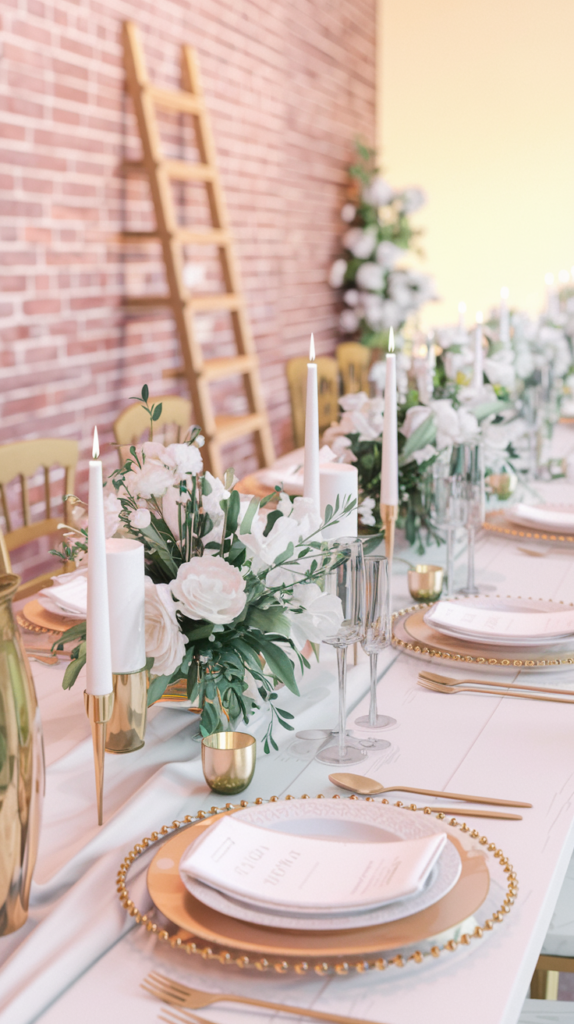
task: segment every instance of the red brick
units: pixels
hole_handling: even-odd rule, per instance
[[[42,298],[43,299],[30,300],[23,302],[23,309],[25,313],[31,316],[35,316],[43,314],[58,313],[61,307],[61,303],[59,299],[55,298],[54,299]]]

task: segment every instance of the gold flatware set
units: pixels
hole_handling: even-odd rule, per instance
[[[532,700],[539,700],[554,703],[569,703],[574,704],[574,691],[556,688],[478,679],[457,679],[440,675],[424,670],[419,670],[418,685],[428,689],[447,694],[455,694],[467,692],[484,693],[499,696],[507,696]],[[547,694],[561,695],[552,697]]]
[[[425,789],[398,785],[387,787],[372,779],[351,773],[334,773],[329,776],[329,780],[338,787],[355,793],[359,795],[372,796],[392,792],[398,792],[429,796],[450,800],[459,800],[504,807],[531,808],[532,804],[520,801],[515,801]],[[471,808],[438,806],[434,805],[429,805],[434,813],[455,814],[469,816],[495,818],[509,820],[521,820],[523,816],[506,812]]]

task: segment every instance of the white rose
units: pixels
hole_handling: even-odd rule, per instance
[[[341,211],[341,219],[346,223],[352,223],[356,214],[356,208],[354,204],[350,203],[346,203],[343,207]]]
[[[104,503],[104,518],[105,538],[112,538],[120,526],[120,520],[119,515],[122,510],[122,505],[115,492],[112,490],[104,494],[103,505]]]
[[[194,445],[183,443],[172,443],[165,450],[164,465],[174,470],[180,478],[188,474],[196,474],[201,472],[203,468],[203,460],[198,448]]]
[[[360,259],[368,259],[372,254],[375,248],[377,241],[377,229],[374,225],[365,228],[357,227],[350,228],[345,234],[343,238],[343,243],[346,249],[350,251],[355,258]]]
[[[131,526],[135,529],[145,529],[150,526],[151,518],[151,514],[149,510],[145,508],[140,508],[133,511],[129,514],[129,519]]]
[[[332,264],[329,275],[329,283],[332,288],[337,289],[342,287],[347,267],[347,261],[343,258],[338,259]]]
[[[385,268],[393,267],[398,260],[405,255],[405,250],[388,240],[384,240],[377,245],[375,258],[377,263],[381,266]]]
[[[371,183],[363,189],[363,201],[368,204],[377,207],[390,204],[394,196],[394,192],[391,186],[381,177],[375,177]]]
[[[124,478],[125,485],[130,494],[137,498],[148,499],[152,497],[161,498],[174,482],[174,473],[156,461],[146,461],[141,468],[135,466]]]
[[[212,489],[209,494],[202,495],[202,505],[204,510],[209,516],[213,523],[216,524],[223,519],[224,514],[219,502],[230,497],[230,492],[226,490],[222,481],[207,471],[205,477]]]
[[[427,420],[430,415],[432,415],[432,410],[425,406],[412,406],[407,411],[404,422],[399,431],[408,439],[420,425]]]
[[[490,383],[494,385],[499,385],[510,391],[514,388],[516,377],[515,370],[513,366],[507,363],[491,358],[484,359],[484,371]]]
[[[359,325],[359,319],[353,309],[344,309],[340,315],[339,324],[342,333],[351,334],[355,332]]]
[[[376,292],[381,290],[383,286],[384,274],[383,268],[376,262],[368,261],[359,266],[356,273],[356,282],[358,287],[367,291]]]
[[[229,624],[243,611],[246,602],[245,581],[239,570],[219,556],[194,557],[188,562],[180,565],[176,579],[170,583],[171,592],[177,600],[179,609],[186,616],[195,620],[204,619],[215,624]]]
[[[291,516],[283,516],[277,519],[266,538],[263,534],[266,524],[267,516],[261,515],[254,519],[250,534],[242,535],[242,539],[252,557],[252,568],[254,572],[258,572],[267,567],[272,566],[276,558],[284,552],[290,543],[297,544],[301,536],[305,537],[312,533],[311,529],[304,530],[306,523],[299,524],[296,519]]]
[[[146,656],[154,658],[153,672],[157,675],[169,675],[180,665],[185,653],[186,643],[176,618],[176,607],[167,584],[154,584],[150,578],[145,576],[145,618]]]
[[[319,643],[337,634],[343,620],[343,611],[340,597],[323,593],[317,584],[297,584],[293,589],[292,604],[301,608],[303,612],[296,612],[290,609],[286,610],[287,618],[289,619],[292,639],[300,649],[304,647],[307,640],[315,643]]]
[[[358,304],[359,300],[359,292],[353,288],[348,288],[343,295],[344,303],[350,307],[354,307]]]

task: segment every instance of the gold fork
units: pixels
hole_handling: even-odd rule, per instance
[[[456,685],[472,685],[493,687],[510,690],[515,689],[522,691],[545,694],[550,693],[574,698],[574,691],[570,690],[517,683],[508,683],[483,679],[463,679],[443,676],[426,670],[419,670],[419,676],[432,682],[451,686]]]
[[[446,684],[434,682],[420,676],[417,683],[426,689],[445,694],[473,693],[490,694],[495,695],[499,697],[506,696],[523,699],[544,701],[552,703],[563,703],[574,704],[574,699],[570,699],[546,697],[538,693],[528,693],[517,691],[509,691],[503,692],[493,687],[468,685],[464,683]]]
[[[154,971],[149,974],[142,983],[141,987],[149,993],[172,1006],[187,1010],[200,1009],[218,1002],[226,1001],[256,1006],[293,1015],[331,1022],[335,1024],[373,1024],[370,1022],[352,1017],[338,1015],[242,996],[206,992],[183,985]],[[185,1013],[180,1019],[189,1020],[193,1015]],[[171,1017],[171,1024],[178,1019]]]

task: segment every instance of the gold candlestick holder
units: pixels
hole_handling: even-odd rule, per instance
[[[385,530],[385,552],[389,565],[389,574],[391,573],[394,550],[395,532],[395,526],[398,515],[398,505],[389,505],[381,502],[380,509],[381,520]]]
[[[95,775],[98,817],[98,824],[103,825],[103,795],[106,724],[112,716],[114,701],[114,692],[102,695],[93,695],[84,690],[84,697],[86,712],[91,724],[94,756]]]
[[[107,723],[105,747],[106,751],[121,754],[135,751],[144,746],[147,714],[147,694],[149,683],[148,671],[144,668],[138,671],[129,673],[113,673],[114,706],[112,714]]]

